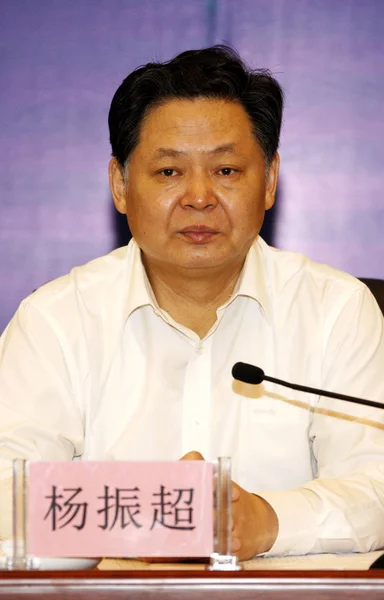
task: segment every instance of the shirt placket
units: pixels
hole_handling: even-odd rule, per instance
[[[211,438],[211,351],[212,347],[211,338],[194,343],[192,354],[186,368],[182,401],[182,451],[183,455],[192,450],[198,451],[206,458],[210,456]]]

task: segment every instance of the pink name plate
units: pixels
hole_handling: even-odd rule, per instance
[[[28,554],[39,557],[200,557],[209,556],[213,551],[213,463],[200,461],[158,462],[85,462],[30,462],[29,467],[28,519]]]

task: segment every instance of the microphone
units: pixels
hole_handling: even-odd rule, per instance
[[[232,376],[237,380],[246,383],[254,385],[260,384],[263,381],[268,381],[295,390],[346,401],[358,404],[379,408],[384,408],[382,403],[350,396],[327,391],[302,385],[294,384],[275,378],[266,375],[262,369],[256,366],[241,362],[237,362],[232,369]]]

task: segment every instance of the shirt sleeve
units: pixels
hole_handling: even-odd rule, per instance
[[[13,458],[25,458],[29,460],[69,460],[83,452],[83,420],[76,380],[74,376],[76,369],[71,352],[56,324],[40,311],[31,300],[32,296],[23,302],[0,339],[0,516],[0,539],[9,536],[10,494],[10,481]]]
[[[384,411],[337,400],[319,398],[313,410],[313,416],[309,434],[317,471],[313,480],[297,489],[280,492],[259,493],[275,509],[279,522],[279,532],[277,540],[267,555],[287,555],[329,552],[367,552],[384,547]],[[334,309],[325,325],[321,382],[324,389],[384,403],[384,336],[383,317],[372,295],[365,286],[360,286],[340,310]]]

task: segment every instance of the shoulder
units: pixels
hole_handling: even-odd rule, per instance
[[[268,280],[276,293],[291,292],[299,295],[304,294],[309,295],[313,301],[325,302],[331,297],[338,300],[352,296],[370,293],[366,285],[352,275],[327,265],[312,260],[307,256],[301,253],[279,250],[269,246],[260,238],[257,243],[262,252],[266,266]]]
[[[62,322],[68,314],[74,320],[77,313],[83,310],[90,312],[97,312],[98,308],[119,298],[124,284],[124,275],[129,257],[129,244],[128,247],[119,248],[104,256],[95,259],[82,266],[76,266],[67,274],[45,284],[36,290],[22,302],[19,311],[23,311],[25,314],[38,312],[47,316],[59,317]]]
[[[266,278],[273,317],[276,323],[289,328],[291,335],[296,335],[298,331],[306,331],[311,339],[320,341],[332,356],[336,356],[343,343],[351,343],[353,347],[360,346],[370,348],[383,343],[384,327],[383,315],[371,292],[365,284],[351,275],[326,265],[314,261],[300,253],[281,251],[270,247],[259,239],[258,244],[262,254],[266,272]]]

